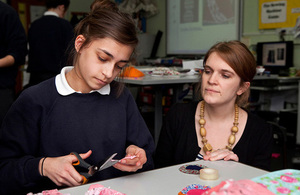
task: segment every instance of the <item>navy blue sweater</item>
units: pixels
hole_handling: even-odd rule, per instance
[[[9,190],[39,191],[46,189],[59,188],[47,178],[40,177],[38,166],[40,159],[45,156],[50,157],[56,157],[69,154],[73,151],[80,153],[84,153],[90,149],[94,152],[86,161],[91,164],[95,164],[114,153],[118,153],[115,159],[120,159],[125,156],[125,151],[126,147],[132,144],[136,145],[146,150],[148,162],[143,166],[143,170],[153,169],[152,155],[154,151],[154,144],[153,139],[141,115],[131,94],[126,87],[120,97],[116,98],[116,90],[112,86],[110,95],[102,95],[97,92],[86,94],[75,93],[67,96],[61,96],[56,90],[54,77],[37,85],[24,90],[12,106],[4,120],[1,130],[0,139],[0,183],[4,184],[0,189],[0,194],[7,194]],[[90,181],[102,180],[127,174],[112,167],[97,173]]]
[[[29,49],[28,62],[28,72],[49,73],[58,74],[63,66],[65,66],[67,59],[66,51],[74,35],[72,25],[67,20],[51,15],[46,15],[34,21],[29,29],[28,34]]]

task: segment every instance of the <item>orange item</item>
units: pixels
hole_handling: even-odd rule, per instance
[[[132,66],[130,66],[126,68],[125,69],[121,74],[120,77],[141,77],[145,76],[144,73],[137,69]]]

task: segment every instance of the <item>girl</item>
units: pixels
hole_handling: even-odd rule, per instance
[[[0,180],[2,184],[0,194],[24,192],[37,192],[47,189],[57,188],[61,186],[74,186],[82,184],[82,178],[72,165],[78,159],[71,152],[78,152],[90,164],[95,165],[114,153],[118,153],[115,159],[121,159],[125,156],[137,156],[133,159],[124,159],[112,167],[96,173],[89,181],[93,181],[111,178],[124,175],[123,171],[128,172],[134,172],[138,170],[147,170],[153,168],[152,155],[154,148],[153,139],[143,119],[129,90],[114,80],[130,61],[135,48],[138,42],[134,23],[130,16],[117,10],[117,6],[113,9],[104,9],[98,8],[93,11],[78,24],[75,29],[75,37],[74,50],[71,54],[74,66],[69,66],[62,69],[60,74],[53,78],[25,90],[16,101],[10,110],[1,129],[0,152]]]
[[[237,161],[260,168],[267,169],[270,167],[272,144],[272,132],[270,126],[263,120],[249,112],[245,109],[247,105],[250,92],[250,83],[256,73],[256,63],[254,57],[245,45],[237,41],[216,43],[207,53],[204,59],[204,70],[199,82],[201,87],[200,89],[203,100],[198,102],[192,102],[188,104],[177,104],[169,111],[162,129],[156,152],[156,166],[160,167],[192,161],[196,159],[213,160],[232,160]]]

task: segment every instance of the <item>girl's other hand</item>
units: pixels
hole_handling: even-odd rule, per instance
[[[115,164],[114,167],[122,171],[133,172],[137,171],[137,170],[142,168],[143,166],[147,161],[147,159],[145,151],[141,148],[138,147],[134,145],[131,145],[127,147],[126,152],[126,157],[137,156],[134,158],[125,158],[121,159],[119,163]]]

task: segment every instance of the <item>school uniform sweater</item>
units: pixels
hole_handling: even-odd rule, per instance
[[[148,160],[141,171],[148,170],[153,168],[152,154],[154,151],[154,144],[153,139],[141,115],[131,94],[126,87],[120,97],[116,98],[116,91],[113,86],[109,95],[102,95],[98,92],[94,92],[86,94],[74,93],[64,96],[59,94],[55,86],[54,77],[39,84],[24,90],[20,96],[12,106],[2,126],[0,137],[0,182],[6,187],[1,187],[0,194],[7,194],[7,190],[16,189],[15,193],[21,188],[27,192],[41,191],[45,189],[59,188],[47,178],[40,176],[38,168],[39,161],[43,157],[55,157],[67,155],[74,151],[80,153],[84,153],[91,149],[93,154],[86,161],[91,164],[96,164],[114,153],[118,153],[115,159],[120,159],[124,157],[126,148],[132,144],[136,145],[142,148],[146,151]],[[89,181],[96,181],[111,178],[127,174],[112,167],[95,174]]]
[[[28,32],[29,53],[28,56],[28,66],[27,71],[30,73],[51,73],[54,75],[58,74],[62,68],[66,65],[67,57],[66,53],[69,46],[74,35],[73,28],[69,21],[59,17],[52,15],[45,15],[40,18],[34,21],[31,25]]]

